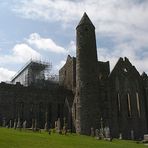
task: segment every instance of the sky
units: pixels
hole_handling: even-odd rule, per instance
[[[75,56],[76,46],[75,48],[76,36],[75,29],[81,18],[84,12],[86,12],[96,28],[96,34],[98,58],[99,61],[110,61],[111,71],[120,57],[127,57],[140,73],[140,74],[144,71],[148,74],[148,0],[80,0],[9,0],[0,0],[0,81],[9,81],[22,67],[26,63],[31,59],[41,60],[52,63],[52,67],[51,74],[58,74],[58,71],[64,64],[68,55]]]

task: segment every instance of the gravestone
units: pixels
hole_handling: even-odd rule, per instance
[[[94,137],[95,133],[94,132],[94,128],[92,126],[91,131],[91,136]]]
[[[25,131],[27,123],[26,119],[23,123],[23,128]]]
[[[102,127],[100,130],[100,135],[99,135],[101,139],[104,139],[104,129]]]
[[[55,130],[57,133],[57,121],[55,121]]]
[[[37,128],[37,119],[35,119],[34,125],[34,129],[36,132]]]
[[[135,131],[131,130],[131,140],[134,140],[134,132]]]
[[[109,127],[106,127],[104,128],[105,138],[110,138],[110,131]]]
[[[67,133],[67,126],[65,126],[67,125],[63,126],[63,134],[66,135]]]
[[[34,119],[32,119],[32,124],[31,128],[33,131],[35,126],[34,125]]]
[[[58,118],[57,123],[57,132],[60,133],[61,131],[61,125],[60,118]]]
[[[144,137],[144,141],[148,141],[148,134],[145,134]]]
[[[66,118],[64,116],[64,123],[63,130],[63,134],[66,135],[67,133],[67,127]]]
[[[10,120],[9,123],[9,128],[12,128],[12,120]]]
[[[44,130],[47,131],[48,131],[48,126],[46,121],[45,123]]]
[[[20,118],[18,118],[17,127],[17,128],[21,128]]]
[[[16,119],[14,120],[14,124],[13,128],[16,129],[17,125]]]
[[[100,139],[99,134],[99,130],[97,128],[95,131],[95,136],[97,140]]]
[[[100,131],[100,135],[99,135],[101,139],[104,139],[104,135],[103,122],[103,118],[101,116],[100,122],[101,126]]]
[[[122,133],[119,134],[119,139],[122,140]]]

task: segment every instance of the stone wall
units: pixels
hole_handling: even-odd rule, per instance
[[[28,127],[31,127],[32,121],[32,119],[37,119],[38,127],[43,128],[46,121],[47,119],[49,124],[53,127],[54,127],[54,122],[59,118],[60,118],[62,122],[64,116],[63,113],[65,100],[66,98],[70,98],[73,96],[72,92],[65,89],[61,87],[60,88],[58,84],[51,84],[47,86],[40,88],[35,86],[25,87],[21,85],[17,84],[18,85],[13,85],[2,83],[0,85],[0,126],[5,118],[7,125],[11,119],[13,122],[16,118],[17,121],[19,117],[20,118],[22,123],[25,119],[26,121],[27,119]]]

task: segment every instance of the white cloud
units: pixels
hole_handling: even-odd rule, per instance
[[[68,23],[66,22],[78,21],[79,19],[82,15],[84,11],[88,12],[88,13],[94,21],[100,23],[101,27],[104,27],[101,25],[106,24],[110,29],[109,25],[116,27],[116,25],[124,24],[125,25],[134,25],[138,27],[143,27],[147,28],[147,26],[145,23],[148,16],[147,11],[148,13],[147,7],[148,9],[148,1],[144,0],[140,3],[136,0],[103,0],[105,1],[99,0],[83,0],[79,1],[61,0],[41,0],[24,0],[17,4],[16,6],[13,10],[18,13],[27,18],[28,18],[51,21],[60,21]],[[109,28],[102,28],[106,30]],[[117,29],[118,31],[119,25]],[[121,28],[124,27],[123,25]]]
[[[59,22],[64,25],[65,24],[74,24],[77,20],[77,24],[85,10],[86,11],[96,26],[96,30],[99,34],[99,36],[110,36],[112,40],[117,41],[119,40],[123,42],[125,39],[129,38],[133,40],[140,45],[148,47],[148,28],[147,30],[148,22],[148,1],[146,0],[141,1],[137,0],[90,0],[73,1],[67,0],[40,0],[24,0],[15,6],[14,11],[24,17],[33,19],[37,19],[41,21]]]
[[[116,62],[119,57],[123,56],[127,56],[132,63],[136,65],[140,71],[144,70],[148,72],[147,62],[148,48],[148,5],[148,1],[146,0],[90,0],[80,0],[82,1],[74,0],[76,1],[64,0],[24,0],[17,4],[14,11],[18,14],[26,18],[33,19],[41,21],[56,22],[60,22],[63,26],[72,25],[77,24],[85,10],[96,27],[96,31],[101,41],[110,39],[111,45],[103,45],[98,48],[105,48],[105,52],[99,52],[99,56],[106,60],[110,60],[112,64]]]
[[[22,43],[23,44],[16,44],[13,49],[13,56],[19,58],[17,60],[24,62],[24,61],[28,61],[30,59],[37,59],[41,58],[41,55],[36,51],[30,47],[26,44]]]
[[[0,53],[0,58],[1,64],[0,66],[5,65],[5,67],[8,65],[12,65],[16,67],[15,65],[21,64],[25,63],[31,59],[34,60],[40,60],[44,58],[43,55],[47,53],[45,52],[52,52],[56,57],[56,53],[58,58],[62,56],[58,53],[68,53],[68,51],[66,51],[66,49],[61,46],[57,45],[53,40],[49,38],[45,38],[41,37],[38,33],[34,33],[30,34],[29,38],[25,39],[24,42],[14,45],[14,46],[8,53],[8,51],[4,54],[5,53]],[[8,79],[14,75],[14,73],[10,71],[6,68],[3,67],[3,70],[1,67],[0,81],[2,80],[4,81]],[[59,65],[54,66],[52,71],[53,71],[56,73],[63,65],[64,61],[61,61]],[[68,46],[72,47],[73,43],[71,43]],[[55,65],[54,63],[52,64]],[[42,52],[42,56],[41,54]],[[53,62],[55,61],[51,61]],[[6,71],[8,70],[8,72]],[[58,56],[59,54],[59,57]]]
[[[65,49],[62,47],[56,44],[53,40],[49,38],[45,38],[41,37],[38,33],[33,33],[29,36],[29,40],[28,38],[27,41],[30,45],[33,45],[37,48],[41,50],[46,51],[57,53],[67,53],[66,49]]]
[[[73,41],[70,41],[70,42],[67,48],[68,48],[68,54],[70,54],[72,56],[76,56],[76,45],[75,41],[71,40]]]
[[[10,81],[10,80],[12,77],[12,75],[13,77],[16,72],[15,71],[11,71],[5,68],[1,67],[0,68],[0,81]]]
[[[41,57],[40,53],[39,53],[30,47],[26,44],[22,43],[23,44],[17,44],[13,47],[12,52],[12,54],[0,55],[0,59],[1,63],[13,63],[11,62],[16,63],[22,63],[26,62],[31,59],[40,59]]]
[[[79,11],[75,11],[77,10],[77,4],[75,2],[66,0],[47,0],[24,0],[20,2],[20,5],[17,4],[13,10],[14,11],[22,15],[23,17],[28,18],[35,19],[39,19],[47,21],[54,21],[52,20],[59,21],[64,20],[65,22],[69,22],[69,20],[75,20],[74,16],[73,18],[70,16],[73,16],[77,14],[78,13],[79,15]],[[71,11],[72,10],[74,11]]]

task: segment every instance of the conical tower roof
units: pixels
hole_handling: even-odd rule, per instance
[[[82,17],[77,27],[76,28],[80,27],[78,26],[86,25],[86,24],[91,26],[95,28],[93,24],[86,13],[87,12],[85,12]]]

